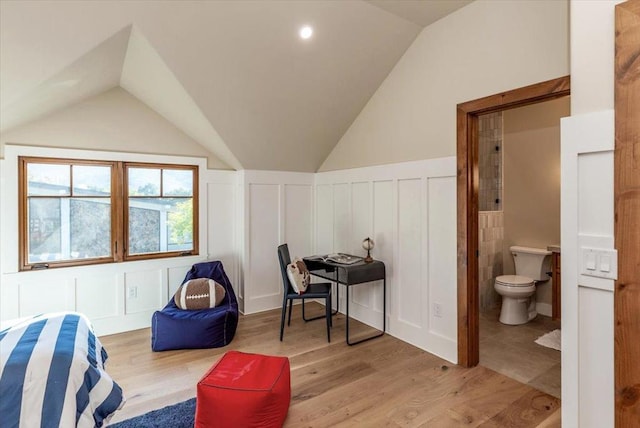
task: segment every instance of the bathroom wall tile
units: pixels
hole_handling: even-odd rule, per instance
[[[503,258],[502,254],[503,248],[503,216],[502,212],[479,212],[479,257],[478,261],[479,269],[479,285],[480,307],[481,311],[488,311],[499,306],[500,300],[499,295],[495,292],[494,285],[495,277],[503,274]]]
[[[498,112],[479,116],[479,205],[480,211],[495,211],[501,209],[502,189],[502,136],[503,132],[502,121],[502,113]]]

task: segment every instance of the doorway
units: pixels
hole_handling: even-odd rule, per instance
[[[458,364],[469,368],[479,363],[479,281],[478,277],[479,227],[478,221],[479,203],[479,178],[478,155],[479,148],[478,127],[480,115],[505,110],[555,99],[570,94],[570,76],[559,78],[464,103],[457,106],[457,263],[458,315]]]
[[[560,164],[560,119],[570,116],[570,96],[479,116],[479,154],[478,159],[479,181],[479,239],[478,271],[479,283],[479,364],[557,398],[561,396],[560,318],[553,318],[553,295],[556,291],[556,278],[552,278],[552,255],[560,258],[560,203],[561,199]],[[513,274],[537,279],[534,288],[527,285],[519,290],[529,289],[524,295],[529,301],[527,307],[513,306],[514,298],[510,290],[506,298],[503,285],[497,292],[496,280],[517,281]],[[538,261],[537,271],[524,272],[525,266],[516,263],[528,257]],[[525,253],[512,255],[512,250],[522,251],[526,248],[552,253],[538,257]],[[510,299],[510,303],[505,305],[505,299]]]

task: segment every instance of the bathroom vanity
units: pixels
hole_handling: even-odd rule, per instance
[[[552,269],[551,273],[552,283],[552,320],[559,320],[561,317],[561,256],[560,245],[551,245],[546,248],[552,252]]]

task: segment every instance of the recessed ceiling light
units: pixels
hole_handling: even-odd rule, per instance
[[[300,29],[299,34],[302,39],[308,39],[312,36],[313,32],[313,31],[312,27],[308,26],[304,26]]]

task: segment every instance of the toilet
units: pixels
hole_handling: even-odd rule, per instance
[[[502,296],[502,304],[499,321],[504,324],[513,325],[525,324],[537,317],[535,296],[536,282],[545,281],[550,279],[547,274],[550,270],[551,251],[544,249],[516,246],[511,246],[510,250],[515,262],[516,275],[504,275],[496,277],[494,285],[496,292]]]

